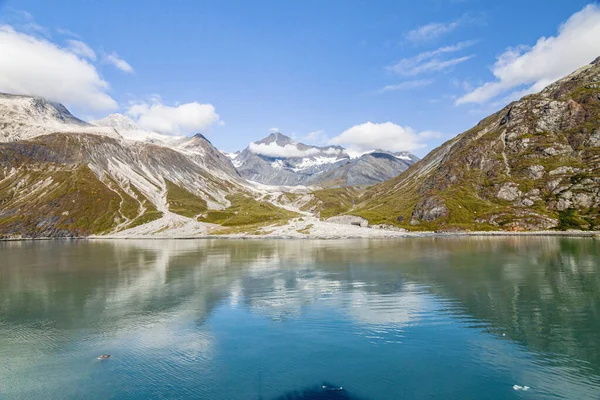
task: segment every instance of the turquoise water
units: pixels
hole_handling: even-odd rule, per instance
[[[600,398],[600,240],[568,238],[425,238],[400,240],[292,241],[173,240],[64,242],[58,241],[0,243],[0,399],[140,399],[159,398],[240,399],[421,399]],[[322,384],[345,388],[340,392],[323,391]],[[105,352],[112,355],[107,361],[96,358]],[[514,390],[513,385],[528,386],[529,390]]]

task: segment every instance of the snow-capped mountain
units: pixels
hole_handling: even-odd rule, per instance
[[[184,136],[179,136],[167,135],[141,129],[132,119],[122,114],[114,113],[100,120],[91,121],[90,123],[96,126],[110,128],[126,139],[145,142],[172,147],[177,146],[188,139]]]
[[[114,132],[96,127],[73,116],[64,105],[46,100],[40,97],[0,93],[0,142],[9,142],[28,139],[53,132],[83,132],[118,137]]]
[[[97,126],[110,127],[120,131],[135,131],[140,129],[136,123],[130,118],[122,114],[117,113],[113,113],[100,120],[90,121],[90,123]]]
[[[190,158],[207,169],[218,175],[222,173],[229,177],[238,177],[239,174],[230,158],[222,152],[216,149],[208,139],[203,135],[198,133],[192,137],[180,142],[174,149],[185,154]]]
[[[353,159],[342,146],[328,146],[322,147],[306,145],[276,131],[258,142],[252,143],[238,154],[233,156],[233,163],[242,177],[251,181],[273,185],[311,185],[332,186],[371,185],[394,177],[405,170],[413,163],[417,161],[417,157],[409,153],[392,153],[378,150]]]
[[[36,97],[1,95],[0,102],[0,160],[0,235],[33,236],[72,236],[116,232],[142,225],[146,231],[153,232],[168,229],[187,229],[191,232],[201,232],[204,227],[194,218],[203,212],[227,207],[230,203],[226,196],[250,191],[227,157],[222,154],[202,135],[179,139],[169,145],[150,143],[146,140],[127,140],[135,126],[123,118],[113,115],[104,126],[91,125],[74,117],[64,106]]]

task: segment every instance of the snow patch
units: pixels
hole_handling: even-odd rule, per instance
[[[275,169],[280,170],[284,169],[285,165],[284,161],[279,159],[271,163],[271,167]]]
[[[298,164],[293,168],[290,169],[295,172],[299,172],[310,168],[327,164],[333,164],[339,161],[343,161],[343,158],[318,156],[313,158],[305,158]]]

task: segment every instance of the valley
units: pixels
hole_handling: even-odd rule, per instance
[[[0,236],[7,239],[58,237],[143,237],[147,236],[198,237],[211,235],[301,237],[393,237],[431,231],[454,233],[474,231],[515,232],[565,230],[594,231],[600,224],[600,60],[594,61],[537,93],[523,97],[437,148],[421,160],[411,154],[378,150],[352,157],[340,146],[311,147],[277,131],[235,153],[221,152],[201,133],[191,137],[162,135],[140,129],[131,119],[118,113],[90,124],[72,115],[64,106],[37,97],[2,95],[0,99]]]

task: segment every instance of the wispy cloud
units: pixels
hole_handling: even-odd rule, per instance
[[[416,43],[420,43],[430,41],[435,39],[443,35],[451,32],[455,30],[461,23],[457,20],[445,23],[430,23],[419,27],[413,30],[409,31],[406,35],[406,39],[411,42]]]
[[[548,84],[568,74],[581,66],[594,60],[600,53],[600,6],[594,5],[588,5],[580,11],[574,14],[564,23],[559,27],[557,36],[541,37],[533,47],[523,45],[508,49],[498,57],[491,71],[496,79],[480,86],[458,99],[456,104],[471,103],[484,103],[494,98],[503,96],[507,99],[513,99],[523,95],[539,91]],[[514,91],[507,96],[510,91]]]
[[[447,22],[432,22],[418,27],[406,33],[405,38],[410,42],[416,44],[424,43],[433,41],[443,36],[452,32],[461,26],[478,22],[481,22],[482,17],[474,17],[466,14],[455,20]]]
[[[472,40],[460,42],[454,45],[441,47],[434,50],[420,53],[413,57],[405,58],[391,66],[387,67],[388,70],[403,76],[413,76],[428,72],[440,71],[461,63],[475,57],[475,55],[470,55],[448,59],[440,59],[441,55],[458,52],[474,45],[477,41]]]
[[[60,34],[65,36],[69,36],[77,39],[81,39],[80,35],[77,34],[67,29],[63,28],[56,28],[56,32]]]
[[[384,87],[380,89],[375,92],[379,94],[389,92],[400,91],[407,90],[419,87],[427,86],[433,83],[435,81],[432,79],[419,79],[417,80],[405,81],[397,84],[384,86]]]
[[[68,47],[71,52],[79,56],[90,59],[96,61],[96,53],[85,43],[79,40],[67,40]]]
[[[0,25],[4,24],[9,25],[19,31],[30,35],[43,36],[47,38],[51,38],[50,32],[45,28],[36,23],[32,15],[26,11],[8,7],[0,20]]]
[[[135,72],[132,66],[122,58],[115,52],[113,52],[108,54],[104,54],[103,61],[110,64],[114,66],[120,70],[126,73],[133,73]]]
[[[326,133],[322,130],[318,130],[309,133],[301,137],[301,140],[305,142],[306,143],[313,145],[326,145],[329,139]]]

